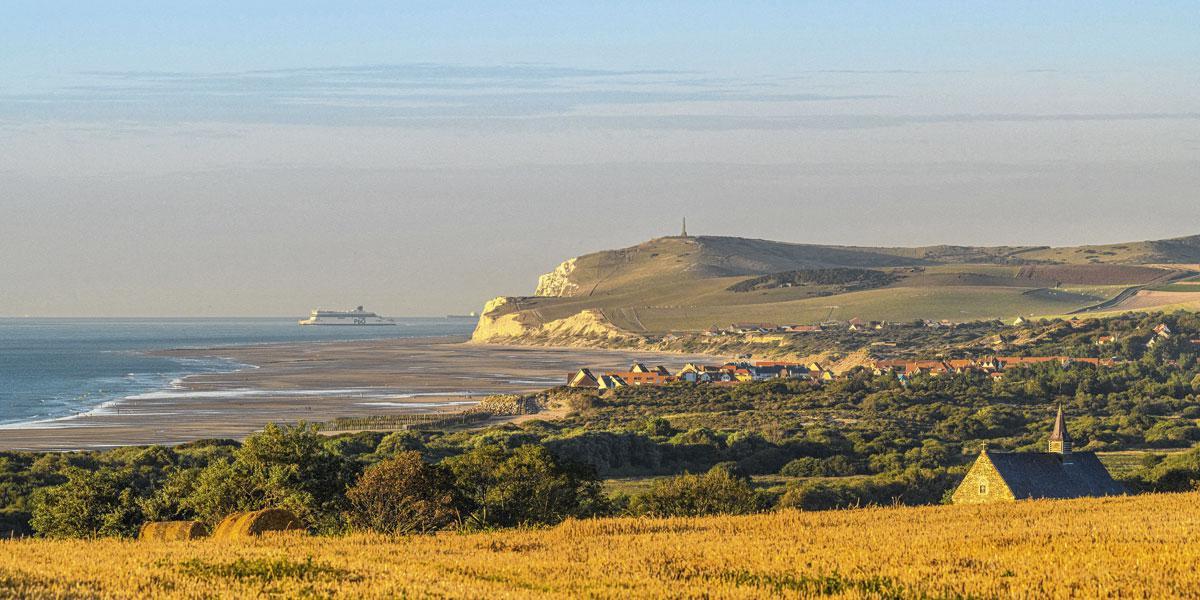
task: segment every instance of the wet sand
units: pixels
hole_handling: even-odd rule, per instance
[[[175,444],[205,438],[242,438],[271,422],[326,421],[338,417],[463,410],[487,394],[538,390],[564,383],[568,374],[582,366],[623,370],[634,360],[676,368],[690,360],[718,360],[696,356],[616,351],[463,344],[457,339],[409,339],[316,343],[310,342],[222,348],[161,351],[156,354],[185,358],[221,357],[249,366],[236,372],[188,376],[170,390],[136,395],[75,417],[0,428],[0,449],[49,450],[94,449],[126,445]]]

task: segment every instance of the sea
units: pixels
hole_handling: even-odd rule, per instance
[[[471,319],[445,318],[396,318],[397,326],[301,327],[294,318],[178,318],[166,319],[0,318],[0,427],[63,418],[87,412],[131,396],[169,389],[174,381],[191,374],[233,371],[249,367],[229,360],[172,358],[146,355],[148,351],[178,348],[191,348],[313,341],[332,341],[422,337],[469,336],[476,323]]]

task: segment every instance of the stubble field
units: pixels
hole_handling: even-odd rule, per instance
[[[174,542],[17,540],[0,543],[0,597],[106,597],[110,598],[271,596],[288,597],[477,597],[500,598],[656,597],[1003,598],[1163,598],[1200,596],[1200,544],[1194,540],[1200,524],[1200,493],[1065,501],[1039,501],[976,507],[882,508],[816,513],[790,511],[745,517],[574,520],[553,528],[388,539],[374,536],[261,538],[255,540]]]

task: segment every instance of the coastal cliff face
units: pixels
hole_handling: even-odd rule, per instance
[[[529,330],[529,325],[522,320],[525,314],[516,309],[508,310],[514,303],[516,299],[511,297],[500,296],[486,303],[480,314],[478,323],[472,335],[471,341],[478,343],[487,343],[497,340],[519,337]]]
[[[534,295],[541,297],[568,297],[576,295],[579,289],[579,285],[571,281],[570,277],[576,266],[577,258],[572,258],[563,262],[553,271],[540,276]]]
[[[599,310],[586,309],[567,317],[546,322],[539,321],[535,311],[520,310],[518,306],[520,299],[512,297],[498,297],[486,303],[471,339],[475,343],[513,343],[517,344],[535,342],[557,345],[602,345],[606,342],[617,342],[634,340],[632,336],[609,323]]]

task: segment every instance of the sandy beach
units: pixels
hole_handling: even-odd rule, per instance
[[[205,438],[241,438],[272,422],[325,421],[338,417],[463,410],[487,394],[538,390],[563,383],[568,373],[582,366],[613,369],[626,367],[634,360],[677,367],[690,360],[704,360],[696,356],[637,352],[465,344],[456,338],[412,338],[346,342],[314,342],[160,351],[155,354],[184,358],[221,357],[247,366],[235,372],[197,375],[178,380],[170,389],[135,395],[74,417],[0,427],[0,449],[41,450],[94,449],[126,445],[175,444]]]

